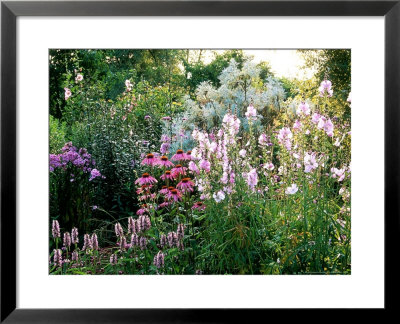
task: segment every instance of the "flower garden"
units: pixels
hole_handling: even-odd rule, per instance
[[[309,79],[289,79],[276,77],[266,64],[256,63],[242,51],[233,51],[215,55],[211,63],[189,61],[189,51],[160,50],[153,55],[145,50],[131,51],[132,56],[104,51],[54,51],[50,58],[50,103],[50,137],[49,174],[50,197],[49,242],[49,273],[62,275],[193,274],[351,274],[351,103],[350,80],[343,75],[343,57],[349,53],[311,51],[303,54],[310,61],[317,56],[323,63]]]

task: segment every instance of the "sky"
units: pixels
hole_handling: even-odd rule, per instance
[[[262,61],[267,61],[269,62],[273,72],[278,77],[305,79],[312,77],[315,71],[309,70],[305,71],[300,69],[304,62],[304,61],[300,54],[298,54],[296,50],[242,50],[245,54],[254,56],[254,60],[257,64]],[[212,56],[211,51],[204,59],[206,63],[212,60]],[[223,50],[219,50],[215,52],[223,53]]]

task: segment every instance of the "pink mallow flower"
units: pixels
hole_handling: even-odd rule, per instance
[[[200,211],[203,211],[206,207],[206,205],[202,202],[196,202],[192,207],[193,210],[196,209]]]
[[[285,146],[288,151],[290,150],[292,145],[291,140],[293,136],[292,132],[291,131],[288,127],[283,127],[279,132],[278,136],[278,140],[280,144]]]
[[[289,194],[291,195],[295,194],[298,190],[298,188],[296,184],[292,184],[291,186],[287,187],[286,191],[284,192],[289,195]]]
[[[194,173],[199,174],[200,171],[199,170],[196,164],[192,161],[190,161],[188,165],[190,171],[192,171]]]
[[[147,173],[143,173],[141,178],[138,178],[135,182],[135,184],[139,184],[141,185],[157,183],[158,181]]]
[[[332,84],[331,81],[327,80],[323,80],[325,81],[322,81],[320,86],[319,88],[320,96],[323,97],[327,92],[328,97],[332,97],[333,93],[333,89],[331,88]]]
[[[250,187],[252,191],[255,191],[255,188],[258,182],[258,178],[257,171],[255,168],[251,170],[251,171],[247,173],[246,178],[248,186]]]
[[[191,180],[190,178],[184,178],[177,184],[177,188],[181,190],[181,191],[185,193],[186,192],[193,192],[193,188],[194,184]]]
[[[344,180],[345,176],[345,168],[340,169],[334,168],[331,169],[332,174],[332,178],[338,178],[339,183],[340,182]]]
[[[257,112],[255,108],[254,109],[253,105],[249,105],[245,114],[246,118],[250,121],[256,120],[257,116]]]
[[[318,167],[318,163],[316,161],[316,153],[308,154],[307,152],[304,157],[304,162],[305,168],[304,172],[309,173],[316,169]]]
[[[211,163],[207,160],[206,159],[202,159],[199,164],[199,167],[207,172],[210,172]]]
[[[329,137],[331,137],[333,136],[333,132],[334,126],[331,120],[326,118],[327,117],[321,116],[319,120],[317,128],[318,127],[319,129],[323,129]]]
[[[213,194],[213,196],[214,200],[218,203],[225,199],[225,193],[222,190],[218,191],[219,192]]]
[[[301,102],[301,103],[298,107],[296,113],[297,111],[297,115],[310,115],[310,109],[309,105],[305,102]]]
[[[296,120],[293,126],[293,129],[297,131],[300,130],[302,125],[300,121],[298,120]]]

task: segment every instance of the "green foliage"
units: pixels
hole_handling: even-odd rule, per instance
[[[59,151],[66,141],[66,135],[67,129],[66,124],[65,122],[61,122],[57,119],[50,115],[49,118],[49,153],[51,154],[55,154],[60,153]]]

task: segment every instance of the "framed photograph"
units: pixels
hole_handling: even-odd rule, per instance
[[[237,316],[277,309],[368,309],[393,310],[395,302],[392,296],[398,280],[391,265],[399,232],[398,208],[400,1],[72,1],[3,1],[1,7],[1,321],[6,323],[33,322],[232,322]]]

